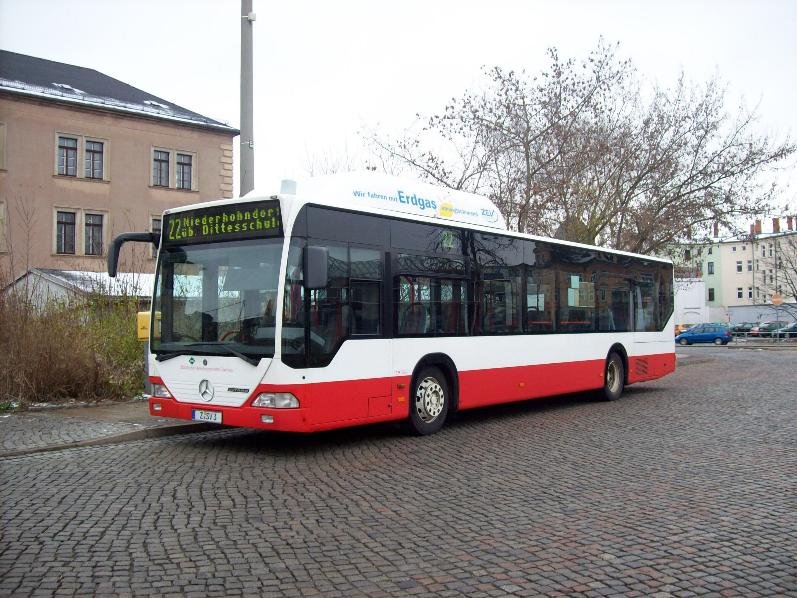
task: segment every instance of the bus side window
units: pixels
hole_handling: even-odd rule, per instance
[[[554,304],[555,298],[554,291],[555,287],[554,272],[540,269],[536,270],[529,267],[526,284],[526,308],[525,331],[529,333],[545,333],[554,331]]]
[[[430,310],[432,297],[430,278],[418,276],[399,276],[398,281],[398,293],[397,314],[398,318],[397,331],[399,335],[411,335],[426,334],[429,330],[431,314]]]
[[[351,299],[352,335],[380,335],[380,283],[376,281],[351,281]]]
[[[327,288],[310,291],[310,309],[311,313],[310,330],[311,341],[310,348],[310,365],[325,365],[340,343],[349,335],[349,263],[347,246],[328,244],[328,277]]]

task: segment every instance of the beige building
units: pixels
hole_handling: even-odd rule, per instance
[[[676,277],[699,277],[705,285],[705,304],[708,309],[708,321],[761,321],[777,317],[789,320],[797,318],[797,216],[772,217],[771,222],[758,220],[750,227],[750,234],[725,238],[714,238],[710,243],[686,245],[681,248],[681,255],[676,270]],[[783,303],[777,309],[773,301],[776,297]]]
[[[0,50],[0,270],[15,277],[34,267],[67,270],[104,271],[105,255],[110,240],[119,232],[157,230],[164,209],[233,195],[232,141],[239,131],[93,70]],[[150,272],[154,266],[151,249],[128,243],[120,262],[120,270]]]

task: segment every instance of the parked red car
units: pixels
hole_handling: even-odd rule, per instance
[[[775,321],[769,321],[763,322],[757,326],[753,327],[748,334],[753,337],[770,337],[773,331],[785,326],[790,322],[777,320]]]

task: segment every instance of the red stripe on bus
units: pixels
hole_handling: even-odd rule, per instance
[[[406,419],[411,400],[411,376],[395,377],[315,383],[299,385],[259,385],[243,407],[226,407],[209,404],[181,402],[152,396],[149,401],[150,414],[185,419],[192,419],[192,410],[199,409],[221,412],[223,425],[301,432],[318,431],[362,424]],[[605,360],[585,361],[465,371],[459,373],[459,408],[467,409],[515,401],[533,399],[602,388]],[[629,384],[661,377],[675,370],[675,353],[629,357],[627,377]],[[251,407],[251,402],[261,392],[291,392],[299,399],[301,407],[297,409],[271,409]],[[261,415],[272,415],[274,422],[268,425],[261,421]],[[152,377],[152,381],[162,383],[160,379]],[[155,402],[161,407],[158,411],[154,406]]]

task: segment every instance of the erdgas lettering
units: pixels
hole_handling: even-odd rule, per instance
[[[430,209],[435,210],[437,207],[436,201],[420,197],[419,197],[414,193],[411,195],[406,194],[400,190],[397,193],[399,203],[412,205],[418,207],[422,210]]]

